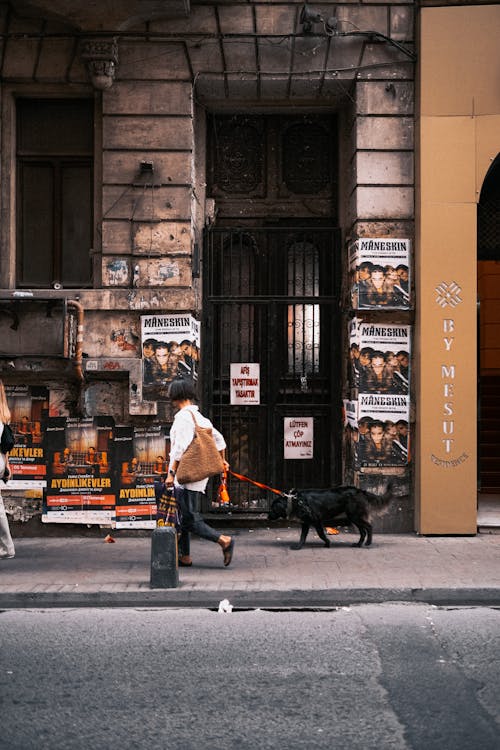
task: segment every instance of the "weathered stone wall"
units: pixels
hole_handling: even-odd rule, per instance
[[[344,237],[413,237],[414,176],[413,171],[414,65],[407,55],[381,38],[347,33],[376,31],[413,50],[413,3],[322,3],[319,9],[325,19],[336,15],[340,36],[328,36],[320,23],[309,36],[302,33],[299,3],[193,4],[188,18],[152,20],[121,33],[117,28],[118,62],[114,84],[102,93],[94,93],[78,51],[78,39],[70,25],[16,15],[5,2],[0,4],[0,26],[14,36],[3,42],[0,97],[5,101],[2,169],[12,176],[15,149],[14,110],[15,96],[96,96],[95,215],[93,258],[94,288],[76,293],[84,309],[83,354],[98,363],[84,384],[81,404],[88,415],[113,414],[118,421],[161,418],[157,408],[142,402],[140,389],[131,390],[140,366],[140,315],[163,309],[201,313],[201,280],[192,273],[193,250],[202,248],[204,227],[218,207],[206,202],[205,118],[218,111],[335,111],[339,113],[340,172],[339,213]],[[1,180],[2,260],[0,283],[7,295],[14,287],[15,181]],[[73,389],[66,365],[60,365],[61,388]],[[119,363],[112,379],[106,369],[111,359]],[[43,361],[38,374],[43,377]]]
[[[414,107],[413,84],[409,82],[368,81],[356,84],[356,136],[355,171],[356,179],[352,199],[353,230],[356,236],[412,236],[414,209],[413,136],[414,131],[413,112]]]
[[[349,196],[345,204],[345,234],[347,242],[360,237],[385,238],[409,238],[414,248],[414,117],[415,109],[414,86],[414,67],[407,59],[403,64],[383,65],[361,74],[354,88],[352,101],[346,109],[346,127],[345,144],[348,150],[351,168],[348,172]],[[414,511],[410,464],[407,468],[357,470],[350,462],[349,449],[344,447],[344,474],[346,481],[352,481],[370,491],[378,492],[388,473],[399,477],[395,500],[387,516],[377,522],[377,527],[386,531],[408,531],[414,527]],[[409,6],[389,7],[389,33],[394,40],[413,41],[413,7]],[[365,321],[376,320],[387,325],[411,322],[411,311],[370,312],[364,309],[361,316]],[[367,54],[366,59],[380,64],[392,54],[376,45]],[[344,396],[355,399],[357,394],[349,389],[348,378],[344,372]],[[348,341],[346,320],[344,357],[348,363]],[[413,409],[411,404],[409,417],[412,422]]]

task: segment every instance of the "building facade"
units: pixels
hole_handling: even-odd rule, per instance
[[[35,445],[45,445],[46,475],[19,468],[19,484],[3,490],[16,519],[43,513],[49,522],[69,502],[67,493],[42,506],[42,485],[63,474],[63,451],[83,456],[96,441],[102,479],[123,473],[131,460],[110,437],[136,431],[142,466],[153,464],[139,435],[162,433],[152,443],[157,461],[166,457],[171,410],[165,396],[168,380],[186,370],[197,378],[202,404],[225,434],[233,470],[276,488],[327,486],[344,480],[381,492],[389,474],[398,477],[398,496],[380,530],[431,533],[475,533],[477,526],[477,373],[476,351],[477,207],[485,178],[498,153],[495,35],[499,20],[497,6],[398,2],[325,3],[312,7],[290,2],[128,2],[90,7],[82,0],[1,3],[1,169],[0,368],[14,403],[21,461]],[[231,512],[266,512],[268,499],[256,486],[230,478]],[[80,437],[71,446],[50,442],[63,423],[66,436],[94,428],[84,446]],[[225,512],[213,494],[204,509]],[[30,423],[30,446],[23,436],[22,419]],[[112,496],[102,501],[111,515]]]

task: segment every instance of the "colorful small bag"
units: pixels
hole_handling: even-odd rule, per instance
[[[180,528],[181,520],[179,508],[172,489],[165,489],[157,504],[157,527],[168,526],[173,527],[177,530]]]

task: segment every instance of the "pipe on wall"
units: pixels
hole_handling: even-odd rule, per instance
[[[74,363],[75,363],[75,370],[79,381],[83,382],[84,378],[83,371],[83,335],[84,309],[82,304],[75,300],[68,299],[66,305],[76,308],[77,314],[77,332]]]

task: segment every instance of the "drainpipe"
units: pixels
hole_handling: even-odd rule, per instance
[[[77,312],[77,332],[74,364],[75,362],[75,370],[80,383],[84,381],[83,369],[82,365],[83,361],[83,332],[84,310],[83,306],[77,301],[67,299],[67,306],[71,306],[75,308]]]

